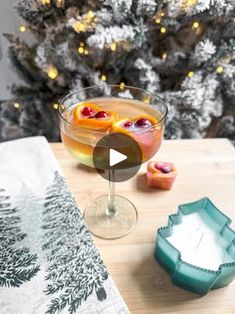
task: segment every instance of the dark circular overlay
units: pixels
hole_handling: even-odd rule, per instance
[[[116,182],[120,182],[125,181],[133,177],[138,171],[141,165],[142,161],[142,152],[140,147],[136,141],[131,137],[122,133],[112,133],[101,138],[94,148],[93,156],[93,160],[94,166],[97,172],[104,178],[111,181]],[[126,159],[119,162],[120,156]]]

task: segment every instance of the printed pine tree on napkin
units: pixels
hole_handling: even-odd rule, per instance
[[[63,177],[47,142],[43,137],[33,137],[0,144],[0,314],[24,314],[85,313],[89,314],[96,313],[118,313],[123,314],[129,312],[105,266],[86,226],[75,201]]]

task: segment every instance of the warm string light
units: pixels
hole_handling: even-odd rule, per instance
[[[186,11],[189,8],[196,6],[198,2],[198,0],[183,0],[181,4],[182,9]]]
[[[79,33],[94,29],[94,28],[96,24],[97,20],[93,11],[89,10],[88,12],[81,17],[79,16],[76,18],[80,19],[74,23],[73,26],[74,30]]]
[[[74,23],[73,27],[75,31],[79,33],[80,32],[84,32],[85,30],[85,24],[80,21],[78,21]]]
[[[122,81],[119,85],[120,89],[124,89],[125,87],[125,83],[123,82]]]
[[[95,17],[95,15],[93,11],[89,10],[87,14],[87,18],[91,20]]]
[[[161,33],[164,34],[168,31],[167,30],[165,27],[161,27],[160,30]]]
[[[78,53],[81,54],[85,53],[84,52],[84,48],[80,46],[78,49]]]
[[[13,106],[17,109],[18,109],[22,106],[17,102],[14,102]]]
[[[53,109],[56,110],[58,110],[59,106],[57,103],[54,103],[53,105]]]
[[[189,79],[190,78],[193,77],[194,73],[193,71],[189,71],[188,74]]]
[[[224,72],[224,68],[222,66],[218,66],[216,69],[216,71],[218,74],[222,74]],[[194,74],[194,72],[193,71],[189,71],[187,75],[189,78],[192,78]]]
[[[216,70],[216,72],[220,74],[224,72],[224,68],[222,66],[218,66]]]
[[[45,70],[46,73],[49,78],[53,80],[57,78],[59,74],[57,69],[56,67],[52,65],[48,65]]]
[[[51,4],[51,0],[40,0],[43,5],[50,5]]]
[[[80,42],[80,48],[79,46],[77,50],[79,54],[81,54],[88,55],[89,53],[88,49],[85,47],[85,43],[84,42]]]
[[[24,33],[26,30],[26,26],[25,25],[21,25],[19,28],[20,32]]]
[[[161,24],[162,19],[165,15],[165,12],[161,11],[162,12],[158,12],[156,15],[155,13],[154,20],[156,24],[157,24],[160,26],[160,32],[161,34],[165,34],[167,32],[167,28],[164,26],[162,26],[158,24]]]
[[[154,20],[156,24],[160,24],[162,19],[163,17],[164,19],[165,13],[164,11],[159,11],[161,12],[157,12],[154,16]]]
[[[101,75],[101,80],[104,81],[108,80],[107,79],[106,75],[104,74]]]
[[[194,29],[198,29],[200,25],[198,21],[194,21],[196,22],[193,22],[192,27]]]
[[[114,42],[110,44],[110,49],[113,51],[115,51],[117,47],[116,43]]]
[[[167,52],[163,52],[162,55],[162,59],[165,60],[167,59],[168,55],[168,53]]]
[[[160,18],[156,18],[155,21],[156,24],[160,24],[161,23],[161,19]]]

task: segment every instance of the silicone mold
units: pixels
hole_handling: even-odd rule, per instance
[[[226,286],[235,278],[235,233],[229,226],[232,220],[224,214],[207,198],[204,198],[197,201],[179,206],[177,213],[169,216],[167,226],[159,228],[157,232],[157,237],[154,254],[156,259],[170,275],[173,283],[189,291],[202,295],[207,294],[209,290]],[[182,222],[187,215],[193,214],[197,214],[202,219],[204,227],[206,225],[208,229],[214,237],[214,241],[216,245],[213,252],[222,252],[226,257],[225,262],[218,265],[217,269],[212,269],[209,267],[199,267],[191,262],[189,263],[182,258],[182,251],[179,250],[168,240],[174,237],[174,231]],[[195,247],[194,253],[197,252],[198,247],[203,236],[203,232],[199,227],[196,231],[198,236],[198,243]],[[200,264],[207,261],[206,250],[203,256],[194,254],[196,257]],[[187,239],[185,234],[185,240],[190,244],[193,237]],[[203,239],[204,243],[207,240],[205,235]],[[210,260],[214,256],[208,256]]]

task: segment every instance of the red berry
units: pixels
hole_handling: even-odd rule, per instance
[[[128,128],[132,126],[133,124],[133,122],[131,121],[127,121],[122,125],[127,128]]]
[[[93,109],[90,107],[84,107],[82,110],[82,114],[85,116],[91,116],[93,113]]]
[[[154,166],[156,169],[161,171],[162,169],[165,165],[165,163],[161,162],[157,162]]]
[[[171,171],[170,167],[169,166],[166,166],[162,167],[161,171],[164,173],[170,173]]]
[[[98,118],[106,118],[108,115],[108,113],[104,111],[98,111],[100,112],[96,113],[95,117]]]
[[[139,119],[136,123],[139,127],[148,127],[152,125],[152,124],[149,120],[145,118],[143,118]]]

